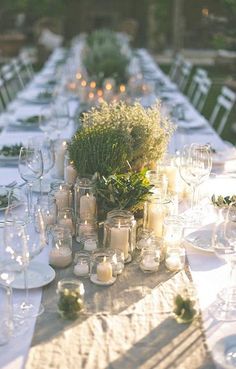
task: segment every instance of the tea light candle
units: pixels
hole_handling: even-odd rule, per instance
[[[54,266],[63,268],[69,265],[72,261],[72,251],[67,247],[55,247],[50,251],[49,258],[49,263]]]
[[[112,267],[111,263],[106,261],[106,257],[104,257],[103,261],[97,265],[97,279],[102,282],[107,282],[111,280],[112,278]]]
[[[74,266],[74,270],[73,271],[76,276],[87,276],[89,273],[89,265],[86,263],[78,263]]]
[[[95,81],[91,81],[90,83],[90,87],[91,89],[95,89],[96,87],[96,82]]]
[[[91,219],[95,218],[96,210],[96,200],[94,196],[87,193],[87,194],[80,197],[80,212],[79,210],[80,215],[80,219],[84,220],[87,219]]]
[[[61,145],[58,147],[57,148],[55,154],[55,168],[56,176],[63,179],[64,177],[64,162],[65,154],[67,146],[67,145],[66,141],[63,141]]]
[[[77,172],[73,166],[72,163],[67,166],[66,165],[64,176],[67,183],[73,185],[75,184],[77,176]]]
[[[148,229],[153,231],[156,237],[162,237],[163,229],[163,225],[165,214],[162,208],[155,204],[154,204],[150,206],[148,217],[148,223],[147,227]]]
[[[93,239],[87,239],[86,241],[85,239],[84,246],[84,250],[89,251],[95,251],[93,250],[97,249],[97,242]]]
[[[142,265],[144,268],[144,269],[152,271],[156,271],[158,269],[159,265],[159,261],[157,261],[155,260],[156,256],[152,255],[145,255],[143,259],[142,260]]]
[[[165,264],[167,268],[171,271],[177,271],[182,269],[184,265],[184,264],[181,259],[181,256],[177,253],[171,253],[166,255]]]
[[[124,252],[124,258],[126,259],[128,258],[129,244],[129,229],[121,227],[120,228],[120,224],[118,228],[112,227],[111,230],[111,237],[110,244],[111,248],[116,249],[118,249]]]
[[[58,191],[56,191],[54,195],[56,200],[57,208],[58,206],[58,211],[59,211],[65,208],[68,208],[69,202],[69,196],[68,191],[61,186],[60,186]]]

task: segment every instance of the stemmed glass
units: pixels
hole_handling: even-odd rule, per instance
[[[39,191],[41,196],[42,196],[42,192],[47,190],[47,184],[44,180],[44,176],[53,168],[55,161],[55,156],[54,147],[52,141],[46,138],[33,137],[30,141],[29,143],[29,147],[40,150],[42,154],[43,164],[43,171],[42,175],[39,179]]]
[[[12,270],[15,274],[23,272],[25,292],[25,300],[19,305],[14,306],[14,311],[19,317],[26,318],[34,317],[40,315],[44,309],[42,305],[40,305],[39,309],[30,302],[29,301],[28,278],[28,266],[31,259],[40,253],[42,249],[46,244],[45,226],[42,214],[40,209],[37,210],[37,214],[35,215],[38,233],[35,232],[35,225],[34,221],[24,219],[24,212],[22,213],[13,208],[8,208],[5,214],[4,235],[4,244],[5,256],[8,256],[9,263],[8,264],[8,272]]]
[[[54,102],[52,106],[52,112],[53,118],[51,124],[51,125],[55,130],[57,134],[57,138],[60,138],[60,135],[64,128],[68,126],[70,119],[68,101],[67,99],[60,96],[54,101]]]
[[[206,181],[210,174],[212,166],[212,156],[210,148],[208,145],[200,145],[194,143],[190,145],[185,145],[180,155],[179,160],[179,169],[181,178],[191,187],[191,195],[192,193],[191,201],[191,205],[190,214],[189,211],[186,220],[189,223],[199,223],[200,219],[200,212],[196,211],[195,207],[198,203],[197,192],[199,185]]]
[[[43,171],[43,161],[42,154],[41,150],[40,150],[36,148],[30,148],[22,147],[20,151],[19,157],[18,168],[21,178],[28,184],[27,198],[28,202],[28,216],[31,217],[32,213],[32,187],[34,182],[42,177]]]
[[[53,118],[52,111],[53,110],[48,107],[45,107],[41,109],[39,117],[39,127],[44,133],[46,137],[49,137],[50,135],[53,131],[52,122]]]
[[[218,320],[227,321],[236,320],[236,203],[231,203],[223,221],[219,221],[215,226],[213,230],[212,243],[215,252],[217,256],[227,262],[230,271],[229,276],[229,281],[226,288],[219,292],[217,299],[214,304],[210,307],[210,311],[214,316]]]

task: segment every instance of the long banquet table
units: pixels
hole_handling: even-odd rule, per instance
[[[73,277],[72,266],[65,269],[56,269],[56,279],[45,287],[31,290],[30,295],[38,305],[41,299],[46,308],[44,314],[30,322],[30,328],[24,336],[12,338],[7,345],[0,347],[0,369],[44,369],[48,368],[59,369],[88,369],[95,368],[99,369],[124,368],[130,369],[173,368],[214,368],[215,344],[219,339],[235,332],[236,322],[225,323],[216,321],[208,312],[208,308],[214,301],[218,292],[226,286],[228,267],[213,254],[198,250],[186,242],[187,261],[185,270],[175,273],[168,272],[162,264],[158,273],[144,274],[140,270],[136,260],[126,266],[125,271],[111,287],[94,286],[88,279],[84,279],[86,309],[79,319],[73,322],[59,319],[56,306],[57,301],[56,288],[58,280],[65,277]],[[140,63],[143,75],[148,80],[162,81],[172,100],[185,105],[189,115],[189,126],[184,130],[177,130],[170,146],[170,152],[175,150],[185,142],[211,143],[218,150],[227,150],[227,146],[218,136],[203,116],[199,114],[176,88],[156,64],[146,50],[140,49],[136,56]],[[176,323],[169,312],[171,307],[171,298],[179,285],[189,284],[192,279],[196,288],[201,312],[200,319],[189,325]],[[24,96],[33,92],[38,81],[43,80],[53,71],[57,62],[63,53],[63,49],[57,49],[51,56],[43,69],[25,89]],[[0,136],[1,143],[26,142],[31,136],[43,134],[39,132],[12,130],[6,124]],[[32,115],[37,114],[39,107],[22,101],[20,95],[10,108],[19,114],[28,112]],[[0,170],[1,185],[6,184],[16,179],[21,183],[17,168],[2,166]],[[48,250],[44,249],[37,259],[48,264]],[[77,110],[77,103],[73,98],[69,103],[72,118]],[[74,131],[73,119],[64,137],[69,139]],[[24,293],[19,290],[14,290],[14,301],[19,300]],[[0,117],[0,122],[4,125],[4,117]],[[193,231],[186,229],[186,233]],[[79,248],[75,243],[74,248]]]

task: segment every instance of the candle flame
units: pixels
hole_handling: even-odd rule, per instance
[[[93,89],[96,88],[96,82],[95,81],[91,81],[90,83],[90,87]]]
[[[105,86],[105,88],[107,91],[111,91],[112,89],[112,84],[111,83],[107,83]]]
[[[97,95],[100,97],[104,96],[103,95],[103,91],[104,90],[101,89],[97,90]]]
[[[77,73],[76,74],[76,79],[79,80],[82,78],[82,74],[79,72]]]
[[[93,99],[94,97],[94,93],[92,92],[90,92],[88,96],[89,96],[90,99]]]
[[[119,87],[120,91],[121,92],[125,92],[126,90],[126,89],[125,85],[120,85],[120,89]]]
[[[107,263],[106,262],[107,257],[105,255],[103,258],[103,263]]]
[[[87,85],[87,84],[86,80],[82,80],[81,82],[81,86],[84,87],[88,86]]]

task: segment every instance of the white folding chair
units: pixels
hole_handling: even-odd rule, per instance
[[[0,78],[0,112],[3,112],[4,111],[6,107],[8,102],[8,98],[6,90],[4,85],[4,81]]]
[[[24,84],[24,86],[33,78],[34,74],[34,72],[30,56],[25,53],[23,55],[23,53],[19,56],[20,72],[21,78]]]
[[[1,76],[4,82],[5,87],[7,92],[8,98],[11,102],[14,99],[18,92],[22,87],[13,65],[14,64],[11,63],[4,65],[1,70]]]
[[[169,77],[174,83],[177,80],[178,76],[179,70],[183,61],[183,58],[181,54],[176,54],[176,55],[171,66],[171,68],[169,73]]]
[[[198,86],[202,79],[207,77],[207,71],[201,68],[196,68],[196,70],[193,76],[187,92],[187,95],[190,101],[192,101],[194,94]]]
[[[202,112],[204,106],[210,89],[212,82],[208,77],[203,77],[205,78],[200,79],[194,94],[193,96],[192,103],[199,112]]]
[[[181,65],[179,71],[178,77],[177,78],[176,83],[181,91],[183,92],[185,89],[187,85],[191,72],[192,68],[192,64],[188,61],[186,61],[184,60]]]
[[[211,124],[211,125],[215,125],[217,120],[219,116],[221,113],[221,117],[216,130],[220,136],[223,131],[229,115],[231,111],[236,100],[236,94],[231,90],[227,87],[223,86],[220,94],[217,99],[217,102],[213,110],[209,120]]]

